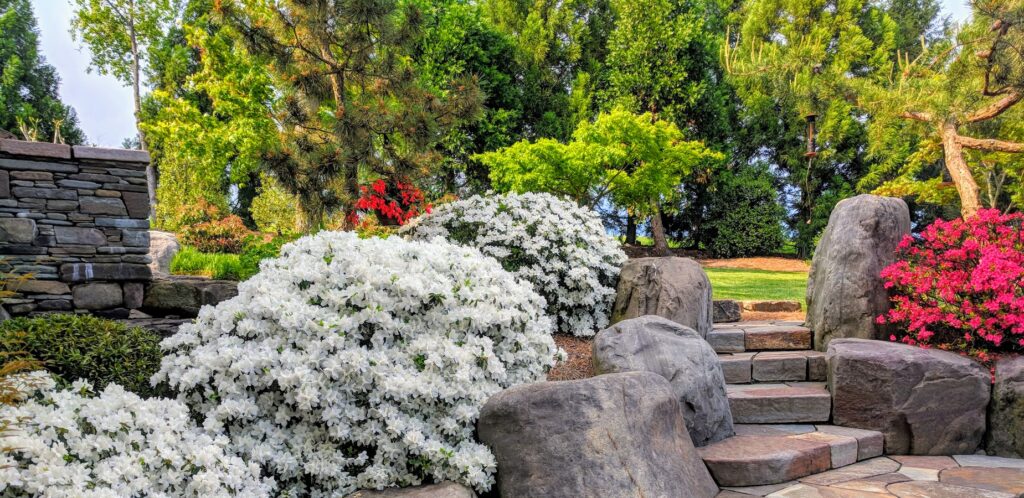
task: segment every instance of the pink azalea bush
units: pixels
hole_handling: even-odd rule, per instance
[[[996,354],[1024,351],[1024,238],[1022,213],[1002,214],[996,209],[987,209],[968,219],[938,220],[916,236],[907,236],[899,246],[899,259],[881,272],[886,286],[892,293],[892,307],[888,313],[878,317],[878,323],[897,325],[889,340],[925,347],[935,347],[964,353],[990,365]]]

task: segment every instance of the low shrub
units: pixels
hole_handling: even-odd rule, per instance
[[[117,383],[134,392],[146,396],[156,393],[149,383],[150,378],[159,368],[161,357],[160,338],[152,332],[138,327],[130,328],[121,323],[88,315],[51,314],[38,317],[22,317],[0,322],[0,352],[9,354],[0,356],[0,366],[24,356],[38,360],[64,384],[83,378],[101,388],[111,383]]]
[[[355,204],[356,211],[351,214],[354,222],[360,222],[362,215],[372,214],[379,225],[401,226],[411,219],[423,213],[430,213],[432,208],[431,204],[427,203],[421,190],[408,181],[396,180],[388,182],[383,179],[378,179],[369,185],[360,186],[361,193]]]
[[[203,276],[215,279],[230,280],[242,280],[249,274],[244,266],[242,259],[243,255],[222,253],[210,253],[202,252],[195,248],[184,245],[171,261],[170,270],[172,274],[183,275],[192,275]]]
[[[256,234],[246,226],[239,216],[222,213],[218,207],[203,200],[199,200],[195,205],[183,206],[178,213],[177,222],[177,232],[183,244],[190,246],[203,253],[227,253],[236,254],[242,251],[244,243],[247,238]]]
[[[289,242],[295,241],[296,237],[284,235],[279,235],[268,240],[262,237],[249,237],[245,242],[242,253],[239,255],[238,260],[240,268],[240,276],[241,280],[246,280],[259,272],[261,261],[278,257],[283,246]]]
[[[193,497],[272,496],[273,482],[261,477],[259,465],[249,464],[226,450],[227,438],[221,435],[212,436],[196,427],[187,408],[177,401],[157,398],[143,399],[111,383],[97,396],[87,382],[77,381],[67,390],[56,390],[52,380],[36,386],[38,390],[31,399],[9,406],[0,406],[0,423],[10,428],[4,435],[4,451],[0,451],[0,496],[172,496]]]
[[[887,288],[892,290],[892,309],[877,320],[881,324],[892,324],[895,330],[889,339],[923,347],[934,346],[967,354],[989,364],[993,354],[1024,351],[1024,238],[1022,214],[1002,214],[997,210],[988,209],[967,220],[937,221],[915,236],[908,236],[900,243],[898,260],[881,272]]]
[[[556,331],[579,336],[591,336],[608,325],[610,309],[614,300],[616,283],[626,256],[617,241],[606,233],[600,219],[596,213],[573,202],[543,193],[481,195],[439,206],[434,211],[411,222],[402,232],[420,240],[442,237],[459,244],[477,248],[486,255],[496,258],[504,268],[533,285],[534,289],[547,300],[547,313],[556,320]]]
[[[777,192],[769,172],[749,166],[737,172],[724,171],[714,178],[713,185],[716,190],[707,206],[699,232],[699,242],[711,257],[728,258],[771,255],[778,251],[784,243],[783,224],[785,211],[776,198]]]
[[[225,431],[237,453],[262,467],[279,485],[278,493],[289,496],[343,496],[357,489],[416,485],[426,481],[454,480],[484,491],[492,485],[496,462],[489,449],[475,440],[475,425],[481,407],[490,396],[512,385],[542,380],[557,354],[550,319],[543,315],[543,298],[477,250],[443,242],[410,242],[397,237],[361,239],[353,233],[322,232],[283,246],[280,258],[263,261],[260,273],[239,285],[239,295],[214,307],[203,307],[195,323],[182,325],[178,333],[161,343],[167,353],[154,380],[168,383],[202,420],[206,430]]]

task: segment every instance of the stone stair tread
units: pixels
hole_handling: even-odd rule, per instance
[[[707,340],[717,352],[726,353],[734,353],[748,351],[792,350],[810,350],[812,344],[811,340],[812,336],[810,329],[797,322],[737,322],[729,324],[716,324],[707,336]]]
[[[824,383],[816,382],[793,382],[772,384],[731,384],[726,386],[734,423],[786,424],[791,423],[822,423],[830,420],[831,410],[831,396]]]
[[[760,351],[738,352],[719,352],[718,356],[721,363],[727,384],[744,384],[752,382],[775,382],[826,381],[827,367],[824,353],[811,350],[797,350],[795,351]]]
[[[776,430],[770,425],[749,425],[739,424],[737,428],[737,436],[697,449],[718,484],[725,489],[732,488],[774,485],[791,481],[810,475],[846,466],[881,455],[881,433],[826,425],[778,425]],[[840,435],[845,430],[852,431]]]

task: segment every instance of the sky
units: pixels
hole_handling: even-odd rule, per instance
[[[32,0],[40,31],[41,51],[49,63],[55,67],[62,80],[60,91],[61,99],[76,110],[81,126],[91,144],[100,146],[119,147],[123,139],[135,135],[131,89],[112,77],[100,75],[94,71],[89,72],[89,52],[72,40],[69,31],[72,9],[67,0]],[[958,22],[966,19],[969,15],[968,0],[941,0],[945,12]]]

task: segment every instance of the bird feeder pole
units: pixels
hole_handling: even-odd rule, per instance
[[[815,126],[817,115],[813,113],[811,113],[806,116],[807,124],[807,151],[804,157],[813,158],[817,156],[816,145],[816,133]]]

